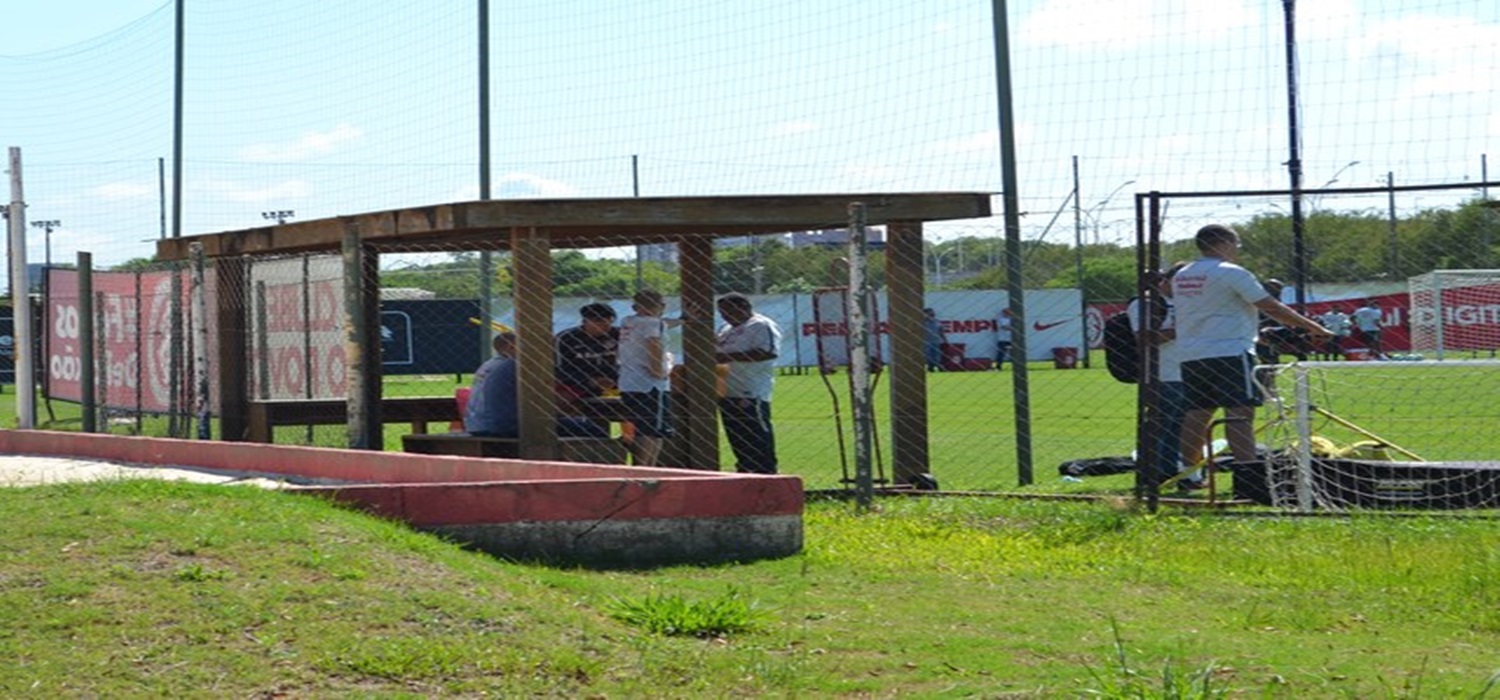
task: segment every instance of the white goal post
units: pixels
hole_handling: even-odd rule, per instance
[[[1427,354],[1441,360],[1455,351],[1469,351],[1471,355],[1483,352],[1493,355],[1500,346],[1500,270],[1435,270],[1409,279],[1411,345],[1414,352]]]
[[[1312,362],[1273,366],[1263,383],[1268,398],[1258,433],[1267,453],[1263,473],[1234,474],[1236,495],[1271,505],[1301,511],[1371,508],[1435,509],[1442,508],[1500,508],[1500,395],[1500,360],[1450,360],[1440,361]]]

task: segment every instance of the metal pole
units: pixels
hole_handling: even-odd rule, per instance
[[[1399,280],[1399,253],[1396,202],[1393,171],[1388,171],[1387,179],[1388,193],[1388,229],[1390,261],[1390,275],[1392,280]]]
[[[1027,328],[1023,295],[1021,231],[1014,126],[1015,121],[1012,96],[1008,39],[1006,0],[992,0],[993,40],[995,44],[996,73],[1001,157],[1003,213],[1006,233],[1007,281],[1008,302],[1014,324],[1012,347],[1012,377],[1018,477],[1019,485],[1029,485],[1033,482],[1027,339]]]
[[[167,237],[167,211],[166,188],[165,159],[158,157],[158,186],[159,208],[159,238],[164,239]]]
[[[183,137],[183,104],[185,52],[184,54],[185,0],[175,0],[175,39],[173,121],[173,164],[172,187],[172,238],[181,237],[182,227],[181,215],[182,207]]]
[[[1076,281],[1080,294],[1080,314],[1081,323],[1080,352],[1085,370],[1090,367],[1088,335],[1088,300],[1085,290],[1083,242],[1082,235],[1082,215],[1079,176],[1078,158],[1075,154],[1072,158],[1074,212],[1075,218],[1075,249]]]
[[[1292,265],[1295,288],[1295,306],[1297,311],[1304,312],[1306,303],[1307,273],[1307,256],[1305,242],[1305,221],[1302,210],[1302,166],[1300,158],[1300,133],[1298,119],[1299,106],[1295,28],[1295,12],[1296,0],[1283,0],[1284,13],[1288,108],[1289,156],[1287,163],[1290,178],[1293,249]]]
[[[1297,366],[1294,370],[1295,387],[1294,394],[1296,403],[1295,424],[1298,437],[1296,490],[1299,512],[1306,513],[1311,512],[1313,507],[1311,438],[1312,434],[1310,421],[1309,384],[1308,371],[1306,367]]]
[[[848,248],[849,270],[847,309],[851,394],[851,408],[853,415],[854,449],[856,470],[856,490],[857,502],[862,509],[868,509],[873,501],[872,453],[873,443],[873,413],[871,405],[869,354],[869,328],[866,316],[870,296],[866,275],[867,257],[865,229],[866,225],[866,213],[864,204],[856,202],[849,205],[849,235]]]
[[[478,91],[479,111],[479,195],[481,200],[486,201],[492,199],[490,107],[490,73],[489,0],[478,0],[478,47],[479,79]],[[480,326],[478,356],[481,362],[489,356],[492,337],[490,321],[493,317],[493,284],[495,268],[492,251],[480,251],[478,288],[480,311],[482,322]]]
[[[643,275],[643,253],[647,247],[643,245],[637,243],[635,253],[635,288],[637,292],[644,288]],[[631,158],[632,180],[632,187],[633,197],[640,197],[640,188],[638,164],[638,155],[633,154]]]
[[[94,304],[91,253],[79,251],[76,256],[78,277],[78,328],[80,371],[81,428],[84,433],[98,432],[95,363],[95,347]]]
[[[21,150],[17,147],[9,147],[9,156],[11,200],[8,206],[8,240],[10,248],[10,296],[13,307],[14,366],[17,391],[17,427],[23,429],[35,428],[36,388],[35,384],[32,312],[24,287],[26,277],[25,222]]]

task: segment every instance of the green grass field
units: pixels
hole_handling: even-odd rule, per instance
[[[506,563],[310,497],[242,488],[154,482],[105,482],[0,490],[6,532],[0,565],[0,697],[429,697],[688,698],[723,697],[1480,698],[1500,695],[1500,525],[1491,520],[1431,517],[1249,518],[1204,514],[1143,516],[1112,504],[955,497],[882,499],[870,514],[835,500],[809,503],[804,553],[774,562],[627,572],[595,572]],[[658,634],[616,617],[621,608],[650,611],[691,631],[703,617],[654,603],[665,600],[748,624],[748,630],[699,637]]]
[[[1408,448],[1430,460],[1500,460],[1500,437],[1493,428],[1500,418],[1500,365],[1463,370],[1367,363],[1382,376],[1324,371],[1312,380],[1315,401],[1381,437]],[[1111,380],[1096,352],[1092,369],[1062,371],[1040,363],[1030,365],[1033,468],[1033,491],[1128,493],[1132,477],[1094,477],[1077,484],[1060,481],[1056,466],[1070,459],[1129,454],[1134,447],[1134,410],[1136,387]],[[1010,372],[929,373],[931,471],[946,490],[1016,490],[1019,485],[1011,376]],[[811,373],[779,375],[773,408],[782,472],[802,476],[810,490],[839,487],[846,463],[853,472],[847,379],[843,374],[829,377],[844,413],[842,425],[847,457],[842,458],[832,399],[822,377]],[[386,396],[444,396],[468,381],[468,377],[391,377],[386,379]],[[888,457],[891,429],[884,410],[889,404],[888,385],[882,380],[875,391],[880,456]],[[315,426],[312,444],[339,446],[344,442],[341,426]],[[1323,419],[1314,426],[1316,432],[1345,443],[1363,438]],[[61,429],[77,429],[76,407],[54,401]],[[307,444],[307,430],[300,427],[278,428],[278,442]],[[408,425],[390,424],[386,433],[386,449],[397,450]],[[151,419],[146,434],[165,434],[164,419]],[[721,457],[727,464],[732,458],[727,444],[721,444]],[[133,425],[117,424],[111,430],[127,433]],[[2,416],[15,410],[7,401]]]

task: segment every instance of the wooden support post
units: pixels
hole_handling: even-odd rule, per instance
[[[241,257],[222,257],[214,260],[214,271],[216,278],[217,355],[220,439],[228,441],[245,441],[248,436],[249,372],[248,358],[250,348],[247,331],[251,300],[246,278],[247,260]]]
[[[552,267],[549,235],[543,230],[528,227],[511,229],[512,244],[518,363],[518,385],[520,456],[524,459],[557,460],[559,452],[556,430],[555,360],[553,334]]]
[[[891,364],[889,371],[893,481],[898,484],[920,484],[918,476],[929,472],[929,444],[923,322],[924,289],[923,274],[923,238],[921,222],[891,222],[887,227],[886,272],[889,313]]]
[[[713,245],[710,237],[696,237],[680,241],[678,245],[682,312],[690,321],[682,326],[684,373],[681,396],[673,396],[677,429],[686,447],[686,463],[679,466],[707,470],[719,470],[718,404],[715,390],[716,380],[713,281]]]
[[[379,365],[378,319],[372,326],[369,306],[374,305],[378,314],[378,279],[367,279],[368,268],[376,257],[363,247],[358,220],[352,217],[345,220],[344,235],[342,239],[346,394],[348,446],[353,449],[380,449],[384,443],[379,413],[380,380]],[[371,348],[371,336],[376,340]]]

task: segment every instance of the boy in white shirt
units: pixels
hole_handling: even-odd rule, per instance
[[[671,354],[664,349],[664,334],[669,322],[660,317],[666,305],[662,295],[655,290],[643,289],[633,296],[633,308],[636,313],[622,320],[619,328],[617,385],[621,393],[621,401],[635,428],[633,443],[635,465],[654,466],[660,454],[663,439],[672,436],[669,377],[673,362]]]

